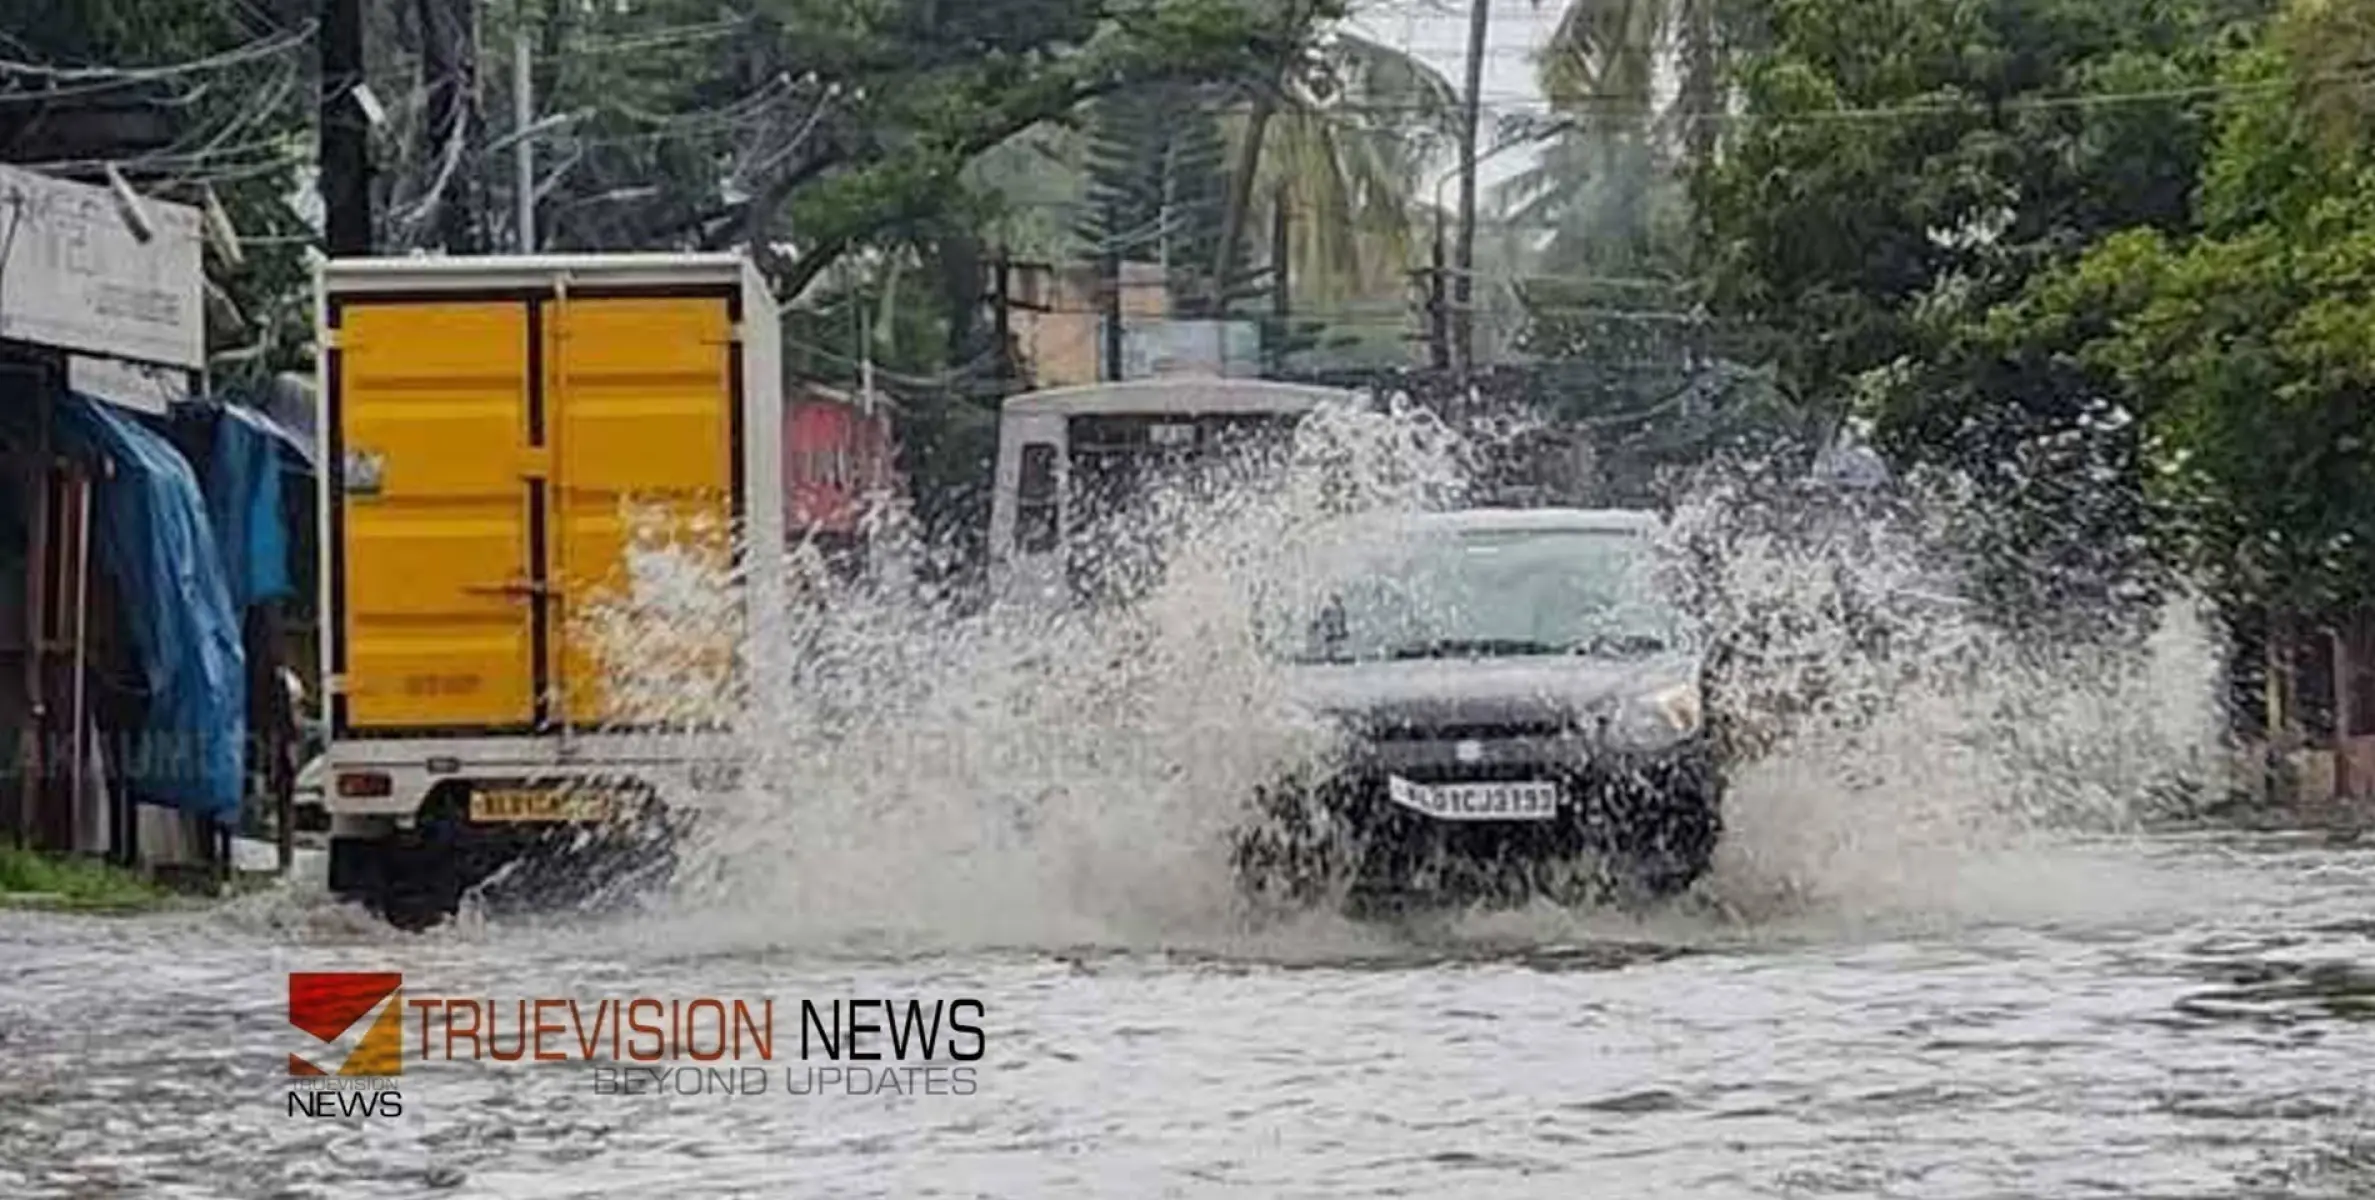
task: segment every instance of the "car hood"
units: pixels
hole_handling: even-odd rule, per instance
[[[1319,715],[1409,727],[1523,725],[1572,720],[1604,712],[1630,699],[1675,685],[1696,682],[1699,660],[1685,653],[1636,659],[1602,659],[1576,656],[1409,660],[1344,664],[1299,664],[1288,671],[1288,691],[1296,703]]]

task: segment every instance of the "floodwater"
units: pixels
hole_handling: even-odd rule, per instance
[[[681,938],[667,922],[491,925],[414,940],[382,932],[319,899],[267,898],[201,917],[114,919],[16,915],[0,918],[0,1193],[12,1196],[745,1195],[911,1196],[1488,1195],[2345,1196],[2375,1188],[2365,1091],[2375,1046],[2375,850],[2308,836],[2190,834],[2080,844],[1971,869],[1964,911],[1793,915],[1762,922],[1700,908],[1629,920],[1522,916],[1422,932],[1310,928],[1230,947],[982,950],[894,957]],[[399,969],[415,994],[774,997],[780,1007],[844,997],[979,999],[984,1040],[973,1093],[786,1094],[780,1065],[766,1094],[601,1095],[592,1068],[578,1062],[407,1062],[399,1118],[320,1119],[288,1115],[286,971]]]
[[[698,668],[730,591],[662,555],[643,563],[616,632],[632,652],[616,693],[666,719],[733,715],[753,735],[746,786],[714,808],[671,891],[643,911],[464,919],[420,937],[392,934],[304,882],[197,913],[108,920],[0,911],[0,1196],[1306,1196],[2334,1196],[2375,1194],[2366,1091],[2375,1045],[2375,848],[2332,837],[2210,830],[2172,798],[2219,792],[2215,632],[2177,601],[2142,639],[2045,647],[2004,637],[1955,606],[1887,600],[1938,577],[1928,529],[1809,546],[1749,529],[1694,560],[1701,617],[1737,647],[1732,696],[1775,719],[1726,798],[1726,841],[1701,888],[1654,912],[1523,912],[1396,927],[1246,919],[1219,864],[1250,788],[1325,751],[1324,731],[1297,725],[1248,615],[1307,579],[1313,513],[1436,503],[1460,456],[1421,421],[1322,414],[1280,487],[1243,489],[1154,518],[1167,568],[1155,589],[1121,610],[1074,618],[960,611],[893,575],[788,613],[762,644],[752,687],[718,688]],[[701,1075],[635,1096],[605,1088],[604,1062],[475,1060],[410,1005],[475,996],[500,1013],[527,999],[775,1002],[767,1089],[726,1094]],[[293,1114],[289,1055],[338,1053],[290,1024],[288,972],[401,971],[407,1005],[399,1115]],[[881,1062],[801,1057],[802,1002],[915,1001],[980,1028],[980,1059],[883,1087]]]

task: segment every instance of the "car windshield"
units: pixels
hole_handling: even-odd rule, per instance
[[[1389,659],[1497,657],[1570,654],[1629,657],[1660,653],[1678,647],[1685,636],[1674,609],[1651,584],[1647,540],[1634,531],[1563,529],[1438,532],[1408,535],[1358,560],[1347,581],[1333,589],[1315,618],[1303,630],[1294,658],[1306,662],[1347,662]]]

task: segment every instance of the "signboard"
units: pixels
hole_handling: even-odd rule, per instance
[[[1121,378],[1128,380],[1173,376],[1252,377],[1260,375],[1260,328],[1257,322],[1152,318],[1124,319]],[[1100,337],[1100,367],[1104,354]]]
[[[109,188],[62,180],[14,168],[0,167],[0,338],[196,370],[204,368],[203,222],[199,208],[142,197],[153,236],[143,243],[120,214],[116,196]]]
[[[789,401],[784,426],[784,478],[789,530],[796,536],[806,532],[857,534],[862,508],[870,493],[894,487],[894,452],[886,416],[865,413],[852,401],[811,395]]]
[[[71,390],[134,410],[161,415],[167,412],[171,404],[189,399],[188,372],[175,368],[149,366],[120,360],[75,354],[68,359],[68,384]]]

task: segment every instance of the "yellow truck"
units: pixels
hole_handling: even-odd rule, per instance
[[[781,556],[784,528],[779,310],[759,273],[740,255],[627,255],[328,260],[317,267],[318,378],[322,381],[321,490],[323,708],[330,889],[407,928],[436,923],[499,870],[511,879],[526,861],[564,894],[584,894],[613,860],[567,852],[593,826],[631,850],[665,849],[648,839],[671,819],[739,785],[732,729],[640,731],[617,711],[578,619],[621,587],[631,507],[686,526],[722,522],[733,531],[742,594],[733,638],[746,638],[780,586]],[[650,854],[624,853],[614,860],[649,865]]]

